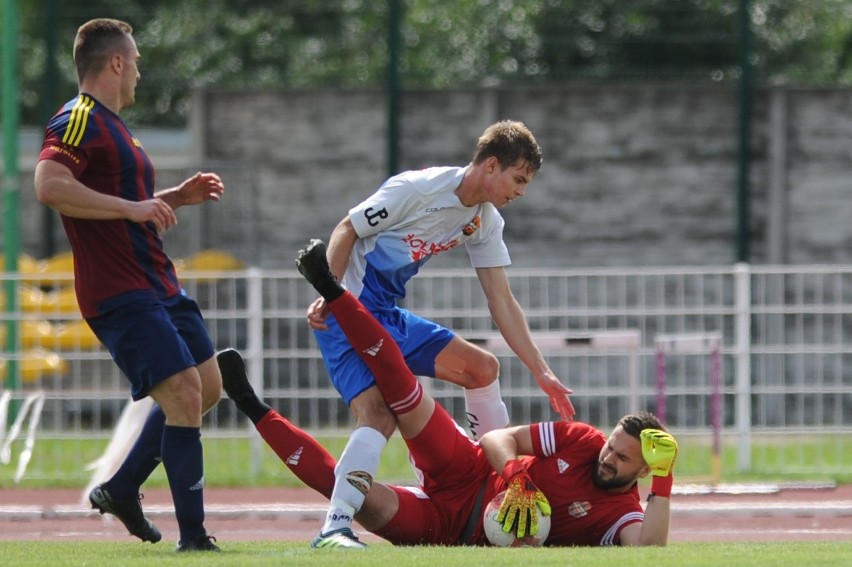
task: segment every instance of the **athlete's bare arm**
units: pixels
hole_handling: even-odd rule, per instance
[[[476,272],[487,299],[489,310],[497,327],[509,346],[530,371],[540,387],[549,397],[552,407],[563,419],[570,420],[576,413],[569,397],[572,391],[563,385],[550,368],[532,338],[524,312],[512,292],[504,268],[499,267],[477,268]]]
[[[49,159],[42,159],[36,166],[34,179],[36,195],[40,203],[47,205],[65,215],[70,217],[101,220],[126,219],[140,223],[152,221],[159,232],[176,225],[177,219],[171,207],[164,201],[157,198],[139,202],[130,201],[117,197],[100,193],[85,186],[76,179],[69,168],[62,164]]]
[[[330,270],[337,277],[338,281],[342,281],[353,249],[358,237],[348,216],[341,220],[332,232],[327,249],[327,258]],[[307,322],[312,329],[324,331],[328,329],[325,320],[330,312],[323,298],[317,298],[307,309]]]

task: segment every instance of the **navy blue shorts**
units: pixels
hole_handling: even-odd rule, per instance
[[[438,355],[449,343],[455,335],[448,329],[401,308],[397,307],[389,311],[371,312],[378,321],[383,325],[398,344],[408,366],[415,375],[435,377],[435,360]],[[332,382],[348,406],[352,399],[375,383],[372,373],[368,367],[354,350],[333,315],[329,315],[326,321],[329,328],[325,331],[314,331]]]
[[[133,292],[108,300],[99,306],[104,314],[86,320],[94,333],[109,351],[116,364],[130,381],[132,399],[137,400],[146,397],[155,385],[181,371],[206,361],[214,355],[214,349],[199,308],[195,301],[182,293],[164,300],[147,291],[143,292]],[[108,303],[121,303],[112,308]]]

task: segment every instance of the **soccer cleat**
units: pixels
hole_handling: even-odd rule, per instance
[[[326,245],[322,240],[316,239],[311,239],[308,245],[298,251],[296,259],[298,271],[304,276],[307,281],[315,287],[324,283],[331,282],[336,282],[336,278],[330,270],[327,259],[326,252]]]
[[[204,535],[191,539],[185,543],[178,540],[176,550],[178,552],[198,552],[202,551],[207,552],[221,552],[220,548],[215,544],[216,538],[210,535]]]
[[[230,398],[236,402],[246,400],[256,399],[256,395],[248,379],[246,369],[245,362],[241,354],[236,350],[232,348],[228,348],[216,354],[218,364],[222,377],[223,387]]]
[[[140,502],[142,495],[132,500],[114,500],[104,485],[100,484],[89,493],[89,500],[93,509],[97,509],[100,514],[110,513],[121,521],[131,534],[145,541],[155,543],[161,540],[161,534],[154,524],[147,519],[143,514]]]
[[[321,533],[312,540],[311,545],[312,548],[327,548],[356,549],[361,550],[366,549],[367,545],[359,541],[358,537],[354,534],[350,528],[346,527],[331,531],[325,534]]]

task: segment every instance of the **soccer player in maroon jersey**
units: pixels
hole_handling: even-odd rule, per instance
[[[482,519],[485,504],[505,489],[502,509],[514,509],[518,518],[518,534],[537,519],[534,507],[552,516],[550,533],[544,545],[665,545],[668,538],[673,467],[677,454],[677,443],[653,415],[643,412],[622,417],[609,437],[592,426],[578,422],[547,422],[490,431],[476,444],[461,431],[446,411],[422,389],[388,332],[351,293],[339,286],[328,268],[323,242],[316,240],[300,252],[297,261],[300,271],[325,299],[349,339],[371,369],[385,401],[396,413],[400,432],[424,478],[420,488],[391,486],[360,478],[367,498],[355,518],[368,530],[396,544],[465,545],[486,545]],[[258,399],[246,378],[244,362],[238,352],[228,349],[218,354],[225,389],[240,410],[252,420],[260,434],[285,463],[307,485],[329,498],[334,484],[334,458],[312,438]],[[637,479],[654,474],[647,508],[641,508]],[[330,547],[364,548],[364,543],[346,536]],[[507,513],[502,520],[511,524],[513,519]]]
[[[216,173],[197,173],[177,186],[155,192],[155,170],[141,144],[118,115],[121,110],[132,105],[140,75],[137,65],[140,56],[129,24],[113,19],[94,19],[79,27],[73,50],[80,94],[63,106],[48,124],[35,172],[35,190],[39,201],[59,212],[73,251],[76,295],[83,316],[129,380],[134,401],[150,395],[157,404],[148,417],[139,438],[113,478],[91,490],[89,498],[94,509],[117,516],[134,536],[153,543],[162,539],[159,531],[142,513],[139,488],[161,460],[165,466],[180,532],[177,551],[219,551],[204,526],[202,443],[200,437],[201,416],[221,399],[221,376],[214,357],[214,348],[196,302],[183,293],[172,262],[164,251],[161,233],[177,224],[176,208],[220,199],[225,187]]]

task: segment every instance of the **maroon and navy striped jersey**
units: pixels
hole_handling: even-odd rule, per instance
[[[73,251],[76,294],[82,314],[87,318],[99,315],[102,301],[112,298],[111,305],[121,305],[120,295],[130,291],[151,290],[159,297],[171,297],[181,291],[174,267],[164,250],[162,240],[152,222],[138,223],[126,219],[106,220],[81,219],[62,215],[62,220]],[[92,190],[132,201],[141,201],[153,198],[155,182],[155,170],[140,142],[132,134],[120,117],[88,94],[83,93],[64,105],[47,125],[39,160],[49,159],[67,166],[77,180]]]

